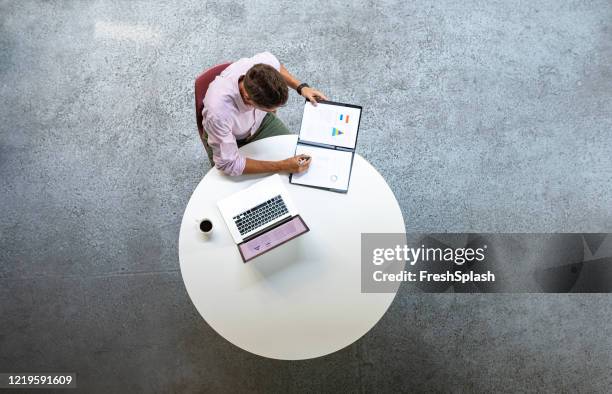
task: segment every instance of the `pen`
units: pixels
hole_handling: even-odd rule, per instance
[[[303,165],[310,160],[310,158],[308,155],[307,157],[298,159],[298,165],[302,166]]]

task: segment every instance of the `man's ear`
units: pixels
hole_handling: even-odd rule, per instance
[[[247,101],[251,102],[250,95],[249,97],[248,93],[244,87],[243,80],[244,79],[244,75],[243,75],[239,78],[238,83],[239,81],[239,90],[241,95],[244,100],[249,100]]]

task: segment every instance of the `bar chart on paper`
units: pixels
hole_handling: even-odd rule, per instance
[[[337,136],[342,135],[345,133],[341,131],[341,130],[334,127],[332,129],[332,136]]]
[[[306,142],[342,147],[351,149],[355,148],[360,117],[361,110],[358,108],[320,103],[316,107],[308,103],[305,105],[300,132],[300,140]]]

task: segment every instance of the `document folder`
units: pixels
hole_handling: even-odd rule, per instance
[[[309,101],[305,103],[301,126],[295,151],[296,155],[302,154],[309,155],[312,159],[308,171],[301,173],[290,174],[290,183],[344,193],[348,191],[361,117],[362,107],[356,105],[327,101],[319,101],[315,107]]]

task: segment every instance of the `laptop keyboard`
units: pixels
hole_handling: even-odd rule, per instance
[[[278,218],[288,213],[288,210],[280,195],[278,195],[257,206],[233,217],[233,219],[241,235],[243,235],[253,230],[273,221]]]

